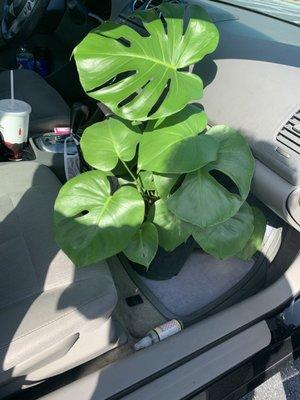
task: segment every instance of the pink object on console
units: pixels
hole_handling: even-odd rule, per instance
[[[63,136],[67,136],[71,134],[71,130],[70,127],[55,127],[53,131],[55,135]]]

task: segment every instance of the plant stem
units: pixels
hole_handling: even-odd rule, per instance
[[[127,165],[124,161],[120,160],[131,177],[133,178],[134,182],[141,193],[144,193],[142,186],[140,185],[137,179]]]
[[[138,174],[138,178],[140,183],[141,189],[142,187],[143,192],[145,192],[145,188],[144,188],[142,180],[140,174]]]

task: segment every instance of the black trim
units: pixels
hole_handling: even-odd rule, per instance
[[[251,391],[281,370],[284,365],[289,361],[299,356],[300,352],[300,327],[292,335],[278,342],[272,344],[258,353],[221,376],[207,385],[200,388],[181,400],[193,400],[195,396],[203,392],[207,394],[209,399],[218,400],[237,400]]]
[[[131,386],[114,395],[109,397],[104,400],[118,400],[140,388],[147,384],[181,366],[208,351],[214,347],[232,338],[236,335],[249,328],[257,323],[262,321],[268,318],[268,317],[273,319],[277,317],[277,315],[284,310],[289,303],[291,299],[276,309],[262,317],[259,318],[228,334],[206,346],[186,356],[174,363],[166,367]],[[213,381],[212,381],[206,386],[210,386]],[[224,375],[228,375],[227,371]],[[214,400],[218,400],[213,398],[212,398]],[[299,347],[300,349],[300,342]]]

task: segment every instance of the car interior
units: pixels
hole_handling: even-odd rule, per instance
[[[0,158],[0,398],[87,399],[127,398],[132,399],[161,398],[183,398],[193,391],[195,373],[199,375],[203,386],[268,345],[271,340],[270,330],[266,322],[267,316],[297,296],[300,291],[300,88],[299,27],[296,23],[223,1],[197,0],[189,1],[204,6],[218,28],[221,38],[217,51],[193,67],[193,71],[203,78],[205,89],[201,103],[208,114],[210,125],[227,124],[242,133],[248,141],[255,157],[256,165],[249,202],[263,210],[268,221],[262,248],[250,261],[242,261],[234,258],[226,261],[217,260],[197,248],[192,248],[181,271],[172,279],[156,281],[140,275],[122,254],[92,266],[77,268],[55,243],[52,230],[53,206],[60,187],[65,180],[63,139],[50,133],[56,128],[71,127],[80,136],[85,127],[106,117],[107,110],[85,94],[81,87],[72,54],[74,48],[90,30],[109,18],[129,25],[142,32],[143,28],[132,11],[158,6],[163,0],[95,0],[67,1],[40,1],[41,6],[12,38],[8,35],[0,40],[0,100],[10,97],[10,70],[14,70],[16,98],[31,104],[29,141],[24,150],[22,162],[8,162],[1,147]],[[171,319],[179,320],[183,327],[182,332],[137,353],[132,346],[151,329]],[[18,69],[17,58],[21,46],[47,54],[48,70],[44,76],[29,69]],[[0,0],[2,22],[8,17],[6,8],[10,1]],[[190,385],[177,385],[184,378],[189,379]],[[158,375],[163,370],[169,374]]]

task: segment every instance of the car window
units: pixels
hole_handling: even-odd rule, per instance
[[[250,1],[246,0],[231,0],[227,2],[230,3],[259,11],[263,13],[271,15],[300,25],[300,0],[254,0]]]

